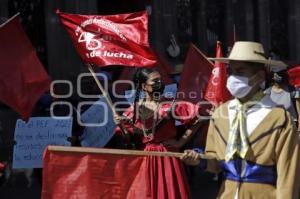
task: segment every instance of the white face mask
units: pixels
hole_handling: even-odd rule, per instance
[[[242,98],[244,97],[251,91],[252,87],[253,86],[249,86],[249,78],[241,76],[232,75],[231,74],[227,80],[227,88],[232,95],[233,96],[237,98]]]

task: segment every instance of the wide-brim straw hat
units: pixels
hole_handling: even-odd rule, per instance
[[[265,55],[263,47],[261,43],[246,41],[238,41],[240,42],[235,42],[235,43],[232,49],[228,58],[223,57],[219,58],[207,58],[210,60],[216,61],[224,63],[228,63],[231,61],[237,61],[250,62],[264,64],[267,66],[273,66],[284,67],[288,66],[284,62],[275,60],[267,59]]]

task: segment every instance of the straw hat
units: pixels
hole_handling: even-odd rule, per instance
[[[285,67],[287,66],[284,62],[280,61],[267,59],[265,55],[263,47],[261,43],[245,41],[238,41],[240,42],[235,42],[235,43],[232,49],[228,58],[220,57],[222,58],[208,58],[209,60],[218,61],[224,63],[228,63],[231,61],[240,61],[258,63],[264,64],[270,66],[278,66]]]

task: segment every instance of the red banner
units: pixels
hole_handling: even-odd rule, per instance
[[[297,66],[288,70],[288,75],[289,83],[295,87],[298,88],[300,87],[300,66]]]
[[[19,16],[15,16],[3,25],[1,25],[0,32],[0,97],[0,101],[9,106],[21,115],[22,119],[27,120],[30,116],[32,110],[35,104],[42,94],[43,94],[50,89],[50,78],[39,60],[33,47],[29,39],[21,26]]]
[[[226,86],[227,80],[227,73],[225,64],[220,62],[216,61],[210,77],[210,79],[207,86],[205,94],[205,99],[212,103],[215,107],[225,102],[231,98],[231,95],[228,90]],[[218,58],[223,57],[222,53],[221,44],[218,40],[216,50],[216,57]]]
[[[82,15],[62,13],[57,11],[62,23],[68,32],[77,51],[85,63],[98,66],[119,65],[142,67],[140,66],[149,67],[154,66],[156,62],[156,57],[149,45],[148,38],[148,17],[146,11],[126,14],[112,15],[103,16],[97,15]]]
[[[213,64],[207,60],[205,56],[195,45],[191,44],[188,51],[181,76],[177,93],[178,98],[187,101],[191,102],[195,104],[203,100],[204,98],[204,94],[213,66]]]
[[[145,178],[142,174],[146,173],[143,165],[145,162],[141,156],[106,154],[80,153],[78,152],[64,152],[50,151],[46,149],[43,161],[43,176],[42,199],[54,199],[77,198],[82,198],[86,199],[95,198],[108,199],[115,198],[130,199],[147,198],[146,195],[147,194]]]

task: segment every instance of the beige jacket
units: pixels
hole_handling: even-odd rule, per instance
[[[231,199],[237,198],[248,199],[266,199],[270,198],[283,199],[298,199],[299,180],[300,174],[299,165],[299,141],[298,134],[289,114],[282,107],[273,107],[271,111],[254,130],[252,134],[249,137],[250,147],[245,159],[260,165],[275,166],[277,171],[277,179],[276,186],[269,184],[239,182],[228,180],[224,181],[220,190],[218,198]],[[212,117],[208,133],[206,148],[206,154],[211,158],[207,162],[207,169],[208,171],[217,173],[222,171],[220,161],[225,160],[225,150],[229,134],[228,106],[228,102],[216,109]]]

